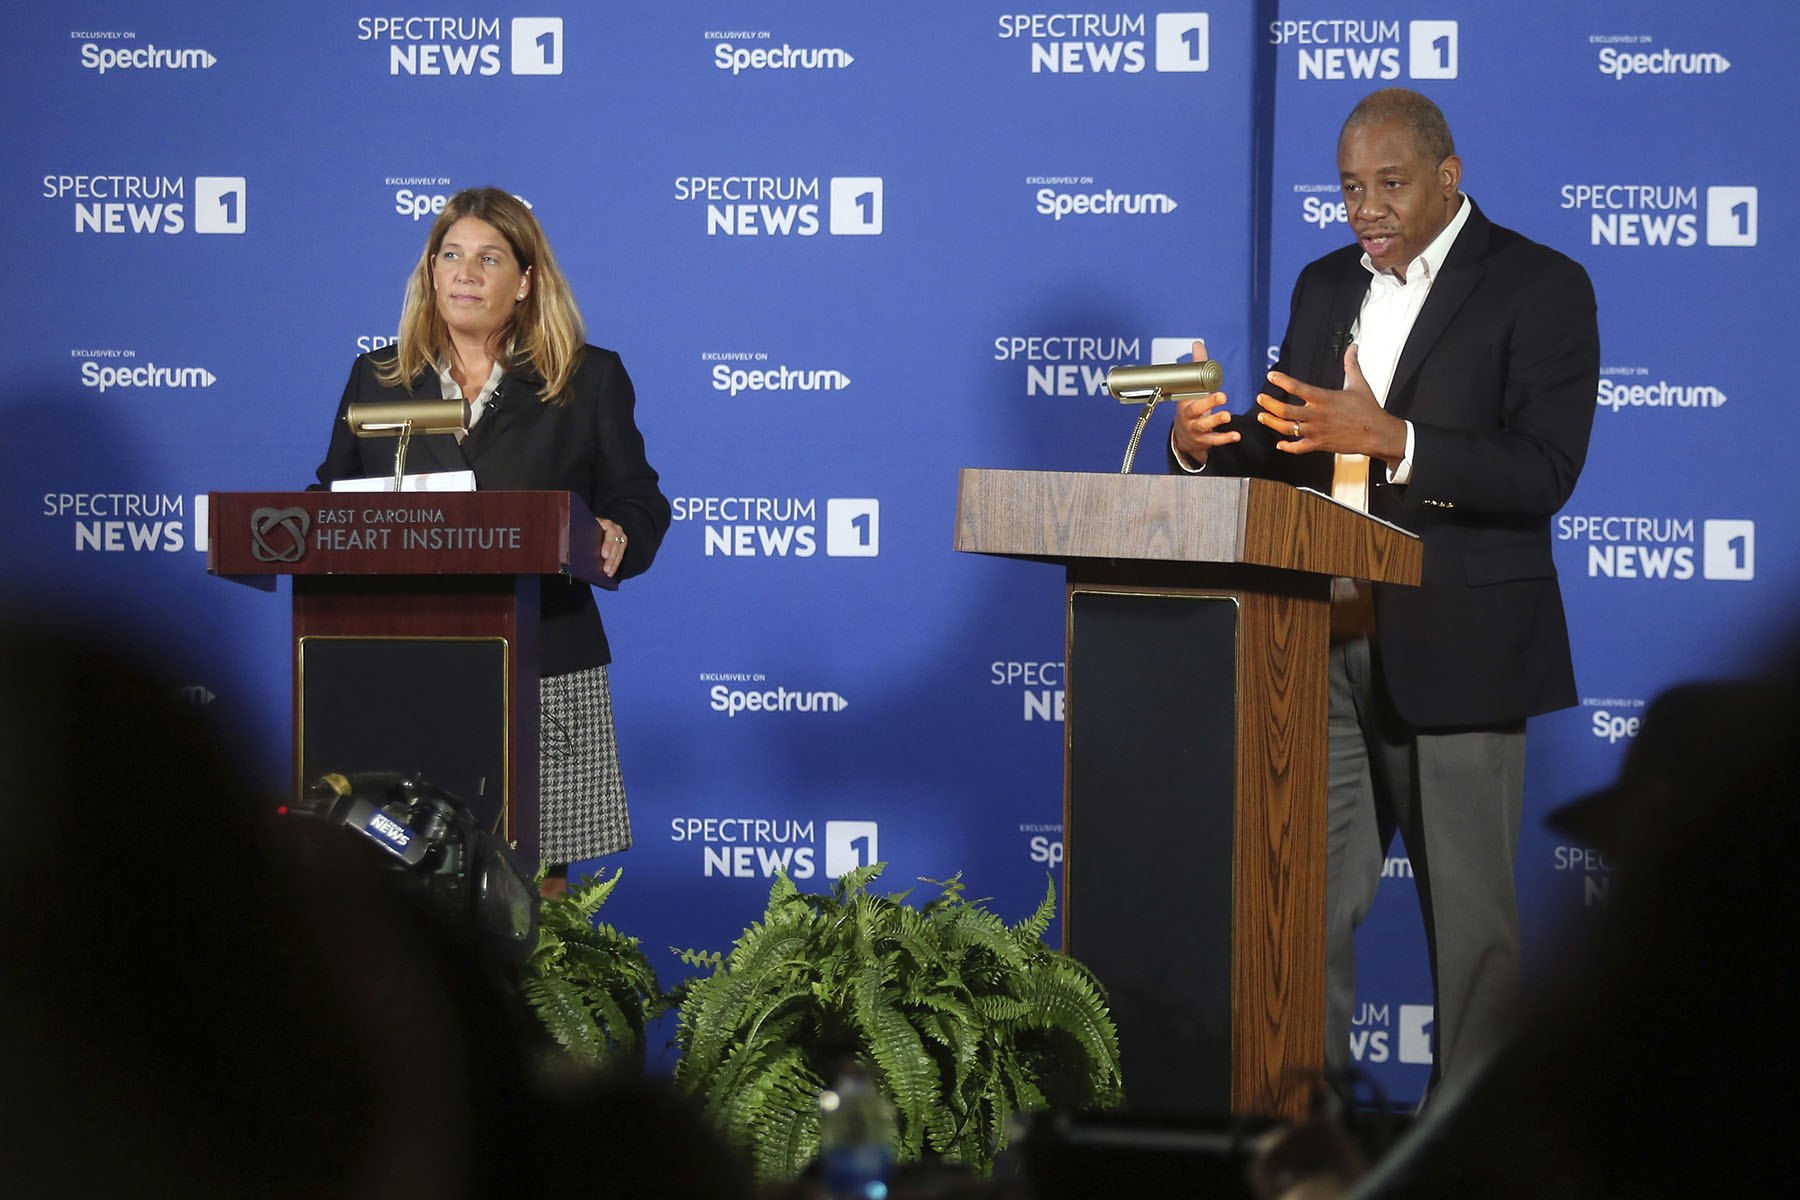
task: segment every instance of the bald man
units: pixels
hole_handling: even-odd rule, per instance
[[[1436,997],[1432,1087],[1451,1072],[1472,1068],[1508,1034],[1517,1010],[1519,942],[1513,871],[1522,802],[1526,718],[1577,703],[1564,611],[1552,555],[1551,518],[1570,497],[1585,459],[1597,393],[1599,349],[1594,293],[1585,271],[1571,259],[1491,222],[1461,188],[1462,166],[1442,112],[1422,94],[1394,87],[1365,96],[1342,126],[1336,158],[1353,244],[1308,264],[1297,281],[1279,361],[1250,410],[1233,416],[1222,393],[1182,401],[1170,436],[1171,471],[1271,477],[1328,492],[1421,536],[1424,556],[1422,587],[1336,585],[1333,595],[1327,915],[1327,1067],[1347,1069],[1355,983],[1354,932],[1370,908],[1393,833],[1401,833],[1420,897]]]

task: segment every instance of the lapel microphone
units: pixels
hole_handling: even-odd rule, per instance
[[[1343,360],[1349,341],[1348,330],[1341,324],[1333,327],[1329,344],[1333,370],[1337,371],[1340,388],[1346,381],[1346,374],[1343,368]]]
[[[494,419],[503,407],[504,393],[502,387],[496,386],[495,390],[491,393],[483,407],[480,419],[475,422],[461,443],[466,454],[470,453],[477,444],[485,442],[486,438],[492,431]]]
[[[482,418],[471,432],[472,436],[492,432],[492,422],[503,409],[505,397],[503,387],[496,386],[484,406]]]

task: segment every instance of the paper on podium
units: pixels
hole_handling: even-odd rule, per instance
[[[411,474],[403,476],[401,492],[461,492],[478,490],[473,470],[454,471]],[[386,476],[351,479],[334,481],[331,486],[332,492],[393,492],[393,476]]]

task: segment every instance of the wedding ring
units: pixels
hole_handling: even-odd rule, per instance
[[[1298,438],[1301,436],[1299,423],[1294,421],[1292,428],[1292,433],[1293,437]]]

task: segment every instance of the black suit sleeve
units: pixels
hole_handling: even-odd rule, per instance
[[[1330,455],[1292,455],[1278,450],[1279,435],[1255,418],[1261,410],[1254,397],[1261,391],[1287,401],[1293,399],[1259,373],[1250,382],[1248,406],[1234,413],[1224,429],[1238,433],[1241,440],[1211,449],[1204,472],[1209,475],[1262,477],[1298,486],[1330,487]],[[1319,379],[1305,361],[1306,350],[1299,345],[1308,331],[1320,321],[1332,289],[1318,278],[1316,267],[1303,271],[1295,285],[1290,302],[1290,317],[1275,369],[1299,379]],[[1170,473],[1187,474],[1177,462],[1171,438],[1167,453]]]
[[[338,480],[361,477],[364,473],[359,452],[358,440],[351,431],[345,418],[349,405],[358,402],[360,376],[368,370],[364,359],[359,356],[354,362],[335,415],[325,458],[316,471],[317,484],[326,488]]]
[[[644,572],[653,560],[671,520],[671,506],[659,487],[659,476],[647,461],[643,437],[635,422],[635,389],[621,361],[614,355],[589,354],[596,376],[592,389],[579,389],[573,403],[590,404],[594,450],[591,466],[590,506],[595,515],[617,523],[628,537],[627,550],[617,575],[621,580]]]

